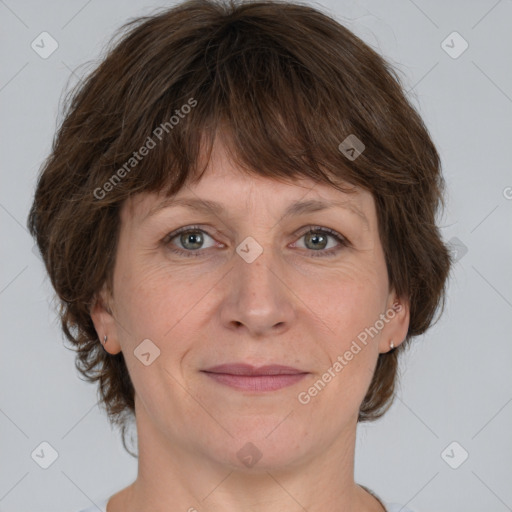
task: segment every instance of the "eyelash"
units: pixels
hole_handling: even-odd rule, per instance
[[[310,250],[309,252],[312,252],[311,257],[331,257],[337,255],[342,248],[349,246],[349,241],[344,237],[335,231],[331,229],[318,226],[310,226],[307,231],[301,234],[299,238],[301,238],[309,234],[325,234],[334,238],[341,246],[327,250],[317,251]],[[163,244],[167,246],[170,245],[171,241],[182,233],[198,231],[204,233],[213,238],[210,234],[198,226],[185,226],[169,234],[162,240]],[[186,257],[200,257],[205,250],[199,249],[192,251],[177,249],[169,249],[174,253]]]

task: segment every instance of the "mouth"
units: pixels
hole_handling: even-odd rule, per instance
[[[296,368],[280,365],[268,365],[260,367],[256,367],[246,364],[235,363],[215,366],[202,371],[210,378],[219,383],[239,390],[246,391],[262,392],[273,391],[287,387],[292,385],[303,379],[310,372],[305,372]]]

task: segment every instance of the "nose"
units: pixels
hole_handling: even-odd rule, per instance
[[[263,252],[255,261],[248,263],[236,254],[234,267],[226,277],[223,300],[221,306],[221,321],[226,328],[240,332],[245,331],[249,337],[259,337],[282,333],[289,329],[293,322],[296,312],[293,301],[295,296],[287,283],[283,268],[269,250]]]

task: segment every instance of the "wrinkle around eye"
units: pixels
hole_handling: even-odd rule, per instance
[[[293,235],[294,242],[287,243],[287,248],[298,248],[303,255],[307,257],[334,257],[345,248],[349,248],[352,244],[346,236],[332,229],[325,226],[315,225],[309,225],[301,228],[300,232],[295,232]],[[215,242],[220,250],[226,247],[223,243],[216,240],[215,236],[210,234],[207,229],[200,225],[185,225],[169,233],[161,240],[161,244],[169,248],[170,252],[185,257],[197,257],[202,256],[206,257],[211,253],[210,249],[216,248]],[[198,248],[192,249],[185,248],[182,241],[180,239],[182,235],[195,234],[199,233],[203,239],[203,246]],[[309,235],[313,235],[327,238],[327,247],[307,248],[302,240]],[[209,238],[215,243],[208,246],[204,246],[205,238]],[[329,247],[329,239],[336,242],[333,247]],[[304,247],[297,247],[302,243]]]

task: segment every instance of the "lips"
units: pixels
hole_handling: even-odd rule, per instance
[[[232,364],[223,364],[209,368],[203,371],[210,373],[235,375],[246,376],[257,376],[280,375],[295,375],[309,373],[292,367],[280,365],[267,365],[259,367],[255,367],[251,365],[243,363],[236,363]]]
[[[234,363],[215,366],[202,371],[204,374],[218,383],[232,388],[239,391],[260,393],[274,391],[294,385],[305,377],[308,373],[293,367],[278,365],[269,365],[258,367],[242,363]]]

